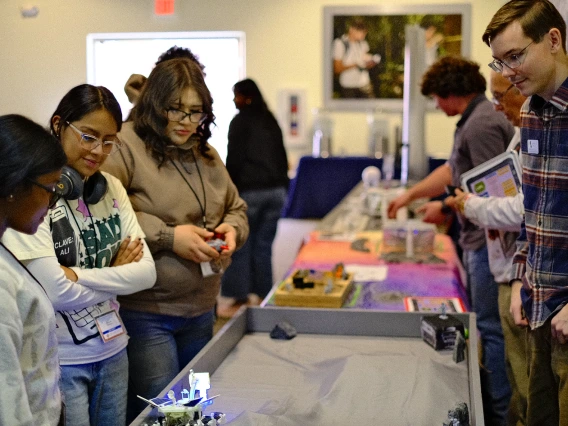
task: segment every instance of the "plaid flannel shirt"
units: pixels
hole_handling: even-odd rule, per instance
[[[525,313],[532,329],[542,326],[545,321],[568,302],[568,78],[558,89],[549,103],[536,94],[526,101],[521,110],[521,140],[525,220],[518,242],[518,249],[513,260],[512,279],[521,279],[523,283],[521,294]]]

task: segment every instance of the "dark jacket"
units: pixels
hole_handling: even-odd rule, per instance
[[[240,192],[250,190],[275,188],[280,187],[288,187],[289,180],[287,175],[288,165],[287,157],[283,142],[282,132],[275,118],[268,110],[256,111],[245,109],[238,113],[230,123],[228,137],[228,150],[226,166],[233,181]]]

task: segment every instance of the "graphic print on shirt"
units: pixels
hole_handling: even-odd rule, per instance
[[[114,198],[112,202],[111,214],[104,218],[91,216],[89,208],[80,198],[73,212],[69,210],[72,206],[68,203],[59,205],[51,211],[51,231],[56,255],[60,264],[67,267],[79,266],[83,269],[101,268],[109,266],[121,243],[121,225],[118,202]],[[58,311],[75,344],[79,345],[99,336],[95,318],[111,310],[118,310],[118,306],[111,299],[98,304],[78,310],[66,311]]]
[[[78,245],[75,238],[75,234],[67,216],[66,210],[66,206],[61,205],[54,208],[51,212],[51,230],[54,247],[58,261],[61,265],[69,267],[77,265],[78,249]]]

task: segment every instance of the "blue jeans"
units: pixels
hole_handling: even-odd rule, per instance
[[[186,318],[127,310],[121,308],[120,314],[130,337],[128,348],[129,368],[130,378],[128,386],[128,411],[127,418],[128,424],[146,407],[146,403],[136,397],[139,395],[147,399],[157,397],[169,383],[211,339],[213,335],[214,316],[212,311],[193,318]]]
[[[477,327],[480,334],[483,352],[482,363],[488,371],[489,385],[487,392],[491,397],[489,406],[493,413],[485,413],[486,424],[506,424],[508,408],[511,395],[511,390],[506,373],[504,339],[500,320],[498,298],[499,286],[494,280],[489,268],[487,247],[483,246],[480,250],[463,250],[463,263],[467,274],[468,286],[471,290],[472,304],[476,317]]]
[[[66,409],[66,424],[72,426],[124,426],[126,418],[126,411],[128,372],[128,360],[126,348],[112,357],[95,363],[61,366],[61,390],[64,397]]]
[[[246,300],[249,293],[257,294],[262,299],[269,293],[273,286],[272,265],[272,245],[276,234],[278,221],[286,199],[286,188],[277,188],[240,192],[241,198],[248,204],[247,214],[250,231],[248,239],[241,249],[235,252],[232,257],[232,262],[225,272],[222,278],[221,294],[226,297],[230,297],[240,300]]]

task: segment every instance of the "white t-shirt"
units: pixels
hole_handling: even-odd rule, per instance
[[[86,205],[82,198],[75,200],[60,200],[49,212],[48,216],[34,235],[25,235],[9,230],[4,234],[3,242],[36,276],[42,283],[56,311],[57,335],[59,346],[59,356],[61,365],[92,363],[109,358],[126,347],[128,338],[126,333],[104,343],[96,326],[95,318],[112,310],[118,314],[119,304],[116,299],[116,294],[129,294],[151,287],[155,281],[155,264],[146,246],[143,259],[138,262],[116,267],[109,266],[121,243],[128,236],[135,238],[145,236],[139,225],[125,190],[119,180],[104,172],[108,185],[108,191],[104,198],[95,205]],[[77,284],[66,279],[59,265],[72,268],[78,276]],[[45,273],[46,269],[53,270],[52,276]]]
[[[0,425],[57,425],[59,420],[61,405],[59,386],[60,371],[57,354],[57,341],[55,333],[55,316],[49,300],[43,289],[4,247],[0,247],[0,298],[1,302],[0,328]]]
[[[358,41],[350,41],[345,34],[339,39],[334,39],[333,56],[334,60],[341,60],[344,65],[352,65],[356,63],[357,67],[351,68],[342,72],[339,77],[339,81],[342,87],[347,88],[360,88],[369,84],[370,80],[369,74],[365,64],[370,60],[371,56],[368,54],[369,50],[369,46],[366,40]],[[346,44],[350,47],[346,50]]]

